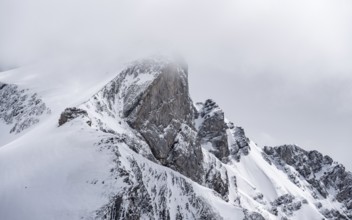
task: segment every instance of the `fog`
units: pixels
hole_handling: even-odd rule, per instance
[[[212,1],[196,1],[147,0],[143,1],[93,0],[0,0],[0,70],[39,63],[44,60],[65,57],[80,58],[89,62],[93,60],[99,65],[113,65],[157,53],[177,53],[185,57],[189,65],[191,94],[194,101],[203,101],[208,98],[214,99],[224,110],[228,118],[246,129],[248,136],[260,145],[298,144],[306,149],[316,149],[345,164],[351,171],[352,136],[352,1],[342,0],[333,1],[315,0],[301,1],[263,0],[232,1],[228,0]]]

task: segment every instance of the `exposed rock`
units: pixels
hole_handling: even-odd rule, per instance
[[[315,205],[318,209],[322,208],[322,203],[320,202],[316,202]]]
[[[345,170],[344,166],[335,162],[328,156],[324,156],[320,153],[316,151],[306,151],[294,145],[283,145],[285,146],[273,147],[264,147],[264,151],[269,159],[280,168],[285,166],[287,164],[293,167],[311,186],[314,189],[325,199],[328,195],[335,197],[337,201],[338,201],[345,205],[346,210],[345,214],[352,217],[352,208],[350,204],[352,203],[352,173]],[[344,218],[340,217],[341,213],[329,210],[323,211],[323,214],[328,218],[335,219]],[[313,197],[318,198],[314,193],[313,192]]]
[[[235,132],[234,131],[234,135],[236,138],[236,142],[238,146],[239,149],[241,149],[245,148],[249,146],[249,140],[246,136],[243,128],[241,127],[235,127],[233,128]]]
[[[196,139],[196,132],[190,127],[184,124],[183,124],[180,129],[175,138],[172,146],[168,156],[165,160],[160,158],[160,160],[163,164],[181,173],[200,183],[203,175],[203,166],[202,162],[203,156],[198,143]]]
[[[225,160],[229,155],[229,150],[227,133],[226,131],[227,127],[225,122],[224,113],[213,100],[207,99],[204,104],[200,104],[201,106],[197,116],[196,120],[200,121],[198,127],[198,138],[201,143],[206,146],[210,144],[207,148],[212,153],[221,160]]]
[[[312,178],[313,179],[308,179],[307,182],[311,184],[314,188],[316,188],[319,193],[325,198],[328,196],[328,192],[327,192],[326,188],[322,182],[322,181]]]
[[[204,165],[205,172],[204,183],[207,187],[215,190],[226,202],[230,199],[228,197],[230,184],[229,179],[226,168],[222,165],[221,161],[217,159],[214,155],[209,154],[205,160],[207,161]],[[234,185],[236,185],[236,181],[235,176],[233,180]]]
[[[277,208],[280,208],[282,212],[286,214],[287,216],[291,216],[294,212],[300,209],[302,205],[302,202],[297,200],[295,197],[289,194],[286,194],[281,196],[271,203],[273,207],[272,210],[276,210],[277,212]]]
[[[202,160],[203,156],[200,145],[196,138],[197,134],[193,124],[194,116],[194,110],[192,101],[189,95],[187,66],[183,63],[179,63],[172,59],[156,57],[152,58],[136,61],[123,70],[118,76],[80,107],[88,112],[94,112],[95,117],[92,117],[92,126],[108,133],[116,133],[115,128],[107,124],[101,122],[100,118],[104,118],[109,117],[117,123],[121,120],[138,133],[138,138],[144,139],[148,145],[154,157],[158,162],[175,170],[200,183],[203,173]]]
[[[241,127],[234,126],[232,122],[228,122],[227,125],[231,134],[231,135],[233,138],[230,145],[230,154],[232,157],[233,158],[238,161],[240,160],[241,155],[248,155],[250,150],[250,144],[249,146],[250,140],[246,136],[243,128]]]
[[[100,209],[97,213],[97,219],[121,220],[119,219],[150,219],[154,220],[161,219],[207,219],[211,220],[222,219],[219,215],[213,212],[209,204],[196,194],[190,180],[162,169],[158,169],[146,162],[138,161],[132,157],[128,159],[128,169],[125,163],[121,163],[121,155],[116,144],[110,141],[102,140],[101,145],[106,147],[115,152],[116,158],[116,167],[112,175],[123,181],[120,185],[124,188],[120,192],[112,197],[110,203]],[[177,195],[173,193],[177,191]]]
[[[334,209],[322,209],[321,213],[327,218],[333,220],[347,220],[352,218],[349,218],[340,213],[338,210]]]
[[[45,104],[38,96],[37,94],[24,89],[19,89],[17,85],[6,84],[0,83],[0,120],[4,121],[7,124],[13,126],[9,132],[12,133],[19,133],[35,124],[39,122],[41,117],[46,114],[50,114],[50,110]]]
[[[265,218],[259,213],[255,212],[251,212],[245,211],[246,216],[244,220],[265,220]]]
[[[160,71],[162,72],[146,90],[132,101],[130,102],[126,101],[132,96],[128,92],[125,98],[125,102],[128,106],[124,105],[124,115],[132,127],[140,131],[141,133],[150,145],[154,154],[157,159],[166,159],[168,156],[173,144],[178,131],[180,130],[182,123],[191,126],[191,122],[193,117],[192,105],[188,93],[188,86],[185,72],[176,65],[170,64]],[[142,69],[142,71],[146,71],[149,69]]]
[[[272,203],[273,206],[279,206],[284,204],[288,204],[292,203],[295,198],[295,197],[289,194],[284,194],[286,195],[283,195],[278,198],[273,202]]]
[[[66,108],[64,112],[61,113],[58,123],[60,127],[61,126],[67,122],[72,120],[78,117],[88,117],[88,113],[84,110],[74,107],[72,108]],[[90,127],[91,125],[92,121],[88,120],[86,122]]]
[[[136,96],[127,92],[124,103],[128,103],[124,107],[124,115],[131,127],[139,131],[149,145],[154,155],[161,163],[170,167],[180,172],[196,181],[200,181],[202,169],[202,155],[200,146],[196,139],[196,133],[193,124],[193,113],[192,102],[189,96],[187,70],[183,69],[179,64],[170,62],[165,65],[160,69],[160,73],[148,87],[143,92]],[[139,71],[150,71],[150,66],[155,66],[155,63],[147,63],[144,69],[139,69]],[[131,92],[136,90],[134,88],[130,88]],[[131,73],[136,74],[133,70]]]

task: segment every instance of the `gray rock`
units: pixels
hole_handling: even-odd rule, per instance
[[[182,123],[191,126],[192,124],[193,112],[191,106],[192,106],[188,91],[188,85],[185,73],[176,65],[170,64],[160,71],[162,72],[144,92],[138,96],[132,104],[127,100],[132,96],[128,92],[123,103],[127,103],[128,107],[124,106],[124,115],[131,126],[140,132],[150,145],[154,154],[157,159],[166,159],[168,156],[178,131],[180,130]]]
[[[289,194],[286,194],[279,197],[270,204],[273,206],[270,211],[274,214],[277,215],[278,213],[278,209],[280,209],[282,213],[283,213],[288,216],[294,215],[293,214],[293,213],[301,208],[303,201],[300,201],[296,199],[293,195]]]
[[[61,126],[69,121],[70,121],[78,117],[88,117],[88,115],[87,111],[74,107],[72,108],[66,108],[61,114],[58,123],[59,126]],[[91,120],[87,120],[86,122],[90,127],[91,125]]]
[[[194,107],[189,95],[187,66],[183,62],[179,63],[172,59],[160,57],[153,57],[153,58],[136,61],[123,70],[120,74],[103,88],[88,101],[82,105],[82,109],[89,109],[104,117],[109,116],[111,119],[122,120],[128,124],[137,134],[136,135],[142,142],[146,142],[153,156],[158,163],[171,168],[200,183],[203,172],[202,164],[203,157],[200,145],[196,138],[197,134],[194,127]],[[92,116],[92,126],[105,132],[115,134],[113,129],[96,118]],[[129,145],[133,150],[138,151],[135,144]]]
[[[52,112],[50,110],[46,105],[38,96],[37,94],[32,92],[27,89],[20,89],[17,85],[7,84],[0,83],[0,119],[7,124],[13,126],[8,133],[19,133],[36,124],[39,122],[41,117]]]
[[[289,194],[284,194],[286,195],[283,195],[279,197],[274,201],[272,203],[273,206],[279,206],[284,204],[288,204],[292,203],[295,198],[295,197]]]
[[[229,147],[230,153],[231,158],[232,158],[239,162],[242,155],[244,155],[244,156],[248,155],[250,151],[250,147],[249,145],[250,141],[249,138],[246,137],[244,130],[242,127],[234,126],[235,125],[231,122],[228,122],[227,125],[229,133],[232,135],[233,141]]]
[[[200,142],[204,144],[209,143],[213,146],[209,151],[213,153],[216,157],[223,161],[229,156],[229,149],[226,130],[227,128],[226,124],[224,120],[224,113],[217,105],[213,100],[207,99],[198,113],[198,119],[202,120],[202,124],[198,127],[198,138]]]
[[[125,141],[114,138],[110,138],[107,140],[102,140],[100,143],[101,148],[110,150],[114,152],[116,156],[115,162],[117,167],[112,171],[112,176],[122,180],[124,184],[120,184],[123,190],[111,197],[110,202],[97,211],[96,215],[96,219],[122,220],[123,219],[150,219],[154,220],[161,219],[198,219],[211,220],[222,219],[219,215],[213,211],[211,206],[201,197],[196,193],[190,180],[179,175],[176,175],[172,172],[167,172],[154,166],[148,166],[148,163],[139,161],[132,157],[122,164],[118,144]],[[170,206],[177,206],[176,212],[170,213]],[[128,171],[125,166],[129,167]]]
[[[159,160],[162,164],[170,167],[189,177],[194,180],[199,182],[202,174],[202,154],[200,146],[196,139],[196,133],[193,124],[193,119],[194,115],[192,102],[189,96],[187,70],[177,63],[170,62],[166,64],[159,69],[159,74],[156,78],[147,88],[137,95],[134,88],[128,88],[124,102],[124,116],[131,127],[140,132],[147,142],[155,158]],[[150,71],[151,66],[158,65],[149,60],[145,65],[144,69],[139,68],[139,74],[144,71]],[[130,72],[135,74],[132,67]]]
[[[208,158],[209,162],[205,164],[204,165],[205,170],[204,185],[214,190],[218,193],[219,193],[223,200],[227,201],[229,200],[228,196],[229,192],[229,178],[226,169],[218,159],[216,159],[215,155]],[[232,180],[234,184],[235,185],[237,184],[236,179],[234,176]]]
[[[256,212],[249,212],[248,210],[244,210],[245,216],[244,220],[265,220],[265,219],[260,213]]]
[[[346,209],[346,215],[352,215],[352,173],[345,170],[344,166],[335,162],[328,156],[324,156],[320,153],[316,151],[306,151],[294,145],[283,145],[285,146],[273,147],[264,147],[265,157],[278,166],[284,166],[287,164],[293,167],[312,187],[319,194],[323,197],[326,198],[332,190],[336,192],[336,194],[331,196],[335,197],[337,201],[345,205]],[[324,216],[331,219],[344,219],[345,217],[341,218],[342,214],[334,210],[325,210],[321,211]],[[313,193],[314,198],[318,198],[318,196]],[[322,168],[325,171],[322,173]]]
[[[344,220],[351,219],[347,217],[342,214],[337,210],[333,209],[322,209],[321,212],[326,218],[334,220]]]
[[[196,132],[190,127],[184,124],[183,124],[176,136],[168,156],[165,160],[159,159],[163,164],[181,173],[199,183],[202,183],[202,176],[204,175],[203,170],[203,155],[201,151],[200,146],[196,138]]]

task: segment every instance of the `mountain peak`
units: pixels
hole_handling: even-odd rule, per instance
[[[194,114],[192,101],[189,95],[188,80],[187,71],[179,63],[162,60],[161,66],[157,67],[158,73],[152,82],[142,90],[133,84],[127,89],[124,98],[124,115],[127,119],[128,124],[139,132],[145,139],[149,145],[155,158],[159,160],[162,164],[172,167],[191,178],[196,180],[201,172],[200,165],[202,161],[202,155],[200,147],[195,140],[195,131],[193,127],[193,120]],[[155,63],[153,59],[152,63],[148,61],[147,66],[144,65],[127,69],[128,74],[132,74],[137,71],[139,73],[150,72],[150,65],[153,69],[160,62]]]
[[[352,219],[352,175],[340,164],[316,151],[307,151],[295,145],[260,148],[246,136],[244,129],[229,121],[220,107],[211,99],[194,105],[189,95],[188,72],[187,65],[180,59],[159,56],[133,62],[87,100],[75,106],[69,106],[58,116],[59,108],[48,119],[38,122],[24,135],[0,150],[0,175],[4,174],[1,184],[0,219],[22,219],[32,215],[34,219],[62,219],[64,214],[69,219],[244,219]],[[28,110],[46,107],[44,101],[38,101],[39,95],[29,96],[32,92],[26,91],[22,93],[17,87],[0,84],[0,118],[7,117],[7,109],[14,109],[21,115],[12,114],[18,123],[41,115],[25,114],[22,103],[31,100]],[[5,207],[16,207],[15,212]],[[45,208],[46,214],[40,214]]]
[[[117,133],[120,126],[117,122],[125,121],[126,125],[134,129],[149,146],[152,156],[155,160],[164,165],[176,170],[190,178],[199,182],[203,171],[201,167],[202,161],[202,155],[201,148],[196,138],[197,134],[193,124],[194,113],[193,104],[189,94],[187,69],[184,64],[181,64],[167,57],[159,57],[140,60],[134,62],[126,68],[114,79],[87,102],[80,106],[81,111],[65,111],[61,118],[75,118],[79,116],[78,112],[83,112],[81,115],[89,122],[90,126],[96,127],[105,132]],[[75,115],[64,115],[68,112],[75,112]],[[107,116],[112,119],[107,119]]]

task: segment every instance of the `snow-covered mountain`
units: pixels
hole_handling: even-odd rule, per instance
[[[289,145],[261,148],[247,137],[243,128],[237,126],[226,118],[220,107],[212,100],[207,100],[203,103],[193,103],[189,95],[188,80],[188,67],[183,61],[166,57],[153,57],[131,63],[109,82],[95,79],[95,86],[77,87],[75,83],[50,82],[48,75],[38,75],[49,82],[33,84],[35,77],[22,78],[27,73],[34,73],[36,69],[19,69],[1,73],[0,80],[0,220],[30,219],[37,220],[60,219],[270,219],[352,219],[352,173],[345,170],[344,166],[316,151],[306,151],[296,146]]]

